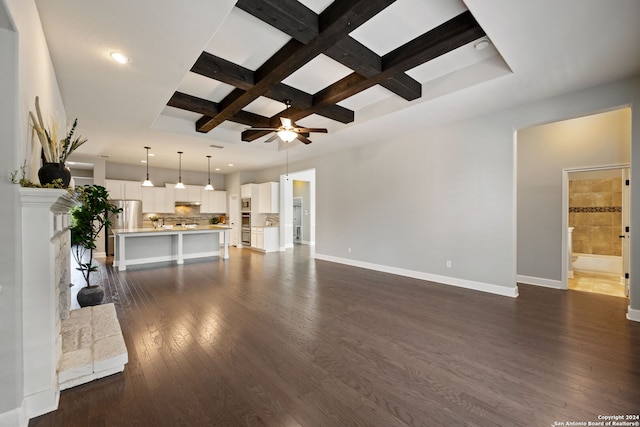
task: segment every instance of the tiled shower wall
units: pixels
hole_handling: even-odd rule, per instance
[[[622,222],[622,182],[620,178],[569,180],[569,226],[574,227],[572,243],[574,253],[621,256],[622,252],[622,245],[620,237]]]

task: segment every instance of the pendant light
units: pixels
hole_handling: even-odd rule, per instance
[[[210,191],[214,190],[214,188],[211,184],[210,173],[210,163],[211,155],[207,155],[206,157],[208,158],[208,183],[205,187],[204,189]]]
[[[182,183],[181,174],[181,157],[183,153],[182,151],[178,151],[179,157],[179,178],[178,182],[175,187],[177,189],[184,189],[186,188],[184,184]]]
[[[150,147],[144,147],[146,150],[146,178],[142,184],[141,185],[145,187],[152,187],[154,186],[152,182],[150,181],[149,176],[149,151]]]

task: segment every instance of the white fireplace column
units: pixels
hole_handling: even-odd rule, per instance
[[[59,389],[57,375],[57,366],[61,353],[61,319],[67,317],[69,313],[70,251],[69,210],[75,204],[67,191],[59,189],[21,188],[20,193],[22,220],[22,260],[23,348],[24,398],[27,416],[31,418],[57,409],[59,398]]]

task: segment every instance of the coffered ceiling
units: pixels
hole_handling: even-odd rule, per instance
[[[178,151],[183,151],[183,169],[206,170],[206,155],[213,155],[213,165],[225,173],[246,169],[259,169],[285,163],[283,148],[289,147],[289,160],[293,161],[383,140],[410,128],[414,134],[433,125],[479,114],[640,72],[640,59],[634,54],[640,39],[636,16],[640,16],[640,1],[618,0],[614,6],[604,0],[516,2],[505,0],[299,0],[191,0],[172,2],[114,0],[109,2],[54,0],[36,0],[69,119],[78,117],[82,134],[90,139],[81,149],[82,154],[107,157],[113,162],[138,164],[145,154],[144,146],[153,147],[152,167],[176,167]],[[293,106],[286,114],[302,126],[328,128],[330,133],[314,135],[312,144],[265,144],[266,133],[246,132],[248,126],[270,127],[278,124],[288,98]],[[118,50],[131,59],[123,66],[112,61],[108,54]]]

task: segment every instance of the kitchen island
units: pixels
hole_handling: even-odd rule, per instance
[[[113,266],[117,267],[119,271],[125,271],[128,265],[133,265],[169,261],[174,261],[178,264],[183,264],[185,259],[220,256],[220,236],[224,233],[223,259],[228,259],[229,255],[228,248],[230,227],[222,226],[203,226],[189,227],[158,228],[113,229],[114,239],[114,257]]]

